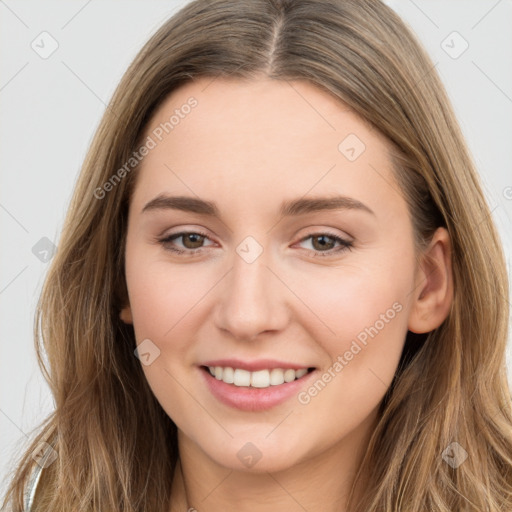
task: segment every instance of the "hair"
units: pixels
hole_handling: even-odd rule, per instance
[[[136,345],[133,327],[120,321],[119,311],[128,301],[124,270],[124,256],[128,209],[137,174],[136,167],[100,200],[96,193],[137,150],[152,115],[166,97],[179,86],[200,77],[309,82],[345,104],[389,140],[395,178],[408,205],[418,247],[424,247],[440,225],[450,234],[454,294],[450,312],[440,327],[422,336],[409,332],[394,379],[381,404],[378,421],[355,480],[366,474],[365,494],[358,502],[350,495],[349,512],[452,511],[500,512],[512,509],[512,407],[505,363],[508,321],[508,282],[503,253],[472,159],[443,86],[426,51],[394,10],[377,0],[196,0],[186,5],[156,31],[126,71],[102,119],[86,157],[71,200],[56,253],[51,264],[36,308],[34,335],[38,361],[56,404],[17,466],[3,503],[23,511],[23,494],[36,461],[30,455],[43,440],[56,447],[57,459],[43,471],[34,505],[36,511],[72,510],[76,512],[135,511],[168,512],[171,483],[178,459],[177,430],[152,393],[134,351]],[[442,453],[455,440],[468,452],[468,459],[455,469],[443,460]]]

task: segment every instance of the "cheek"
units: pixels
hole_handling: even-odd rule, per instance
[[[200,280],[195,272],[185,265],[172,265],[164,261],[157,261],[134,254],[132,260],[127,262],[127,277],[130,302],[137,339],[153,337],[157,340],[163,340],[171,337],[174,331],[186,323],[187,317],[211,286]]]
[[[381,257],[378,261],[373,262],[368,259],[362,264],[336,268],[329,268],[303,275],[295,281],[299,284],[294,289],[308,308],[308,327],[314,333],[313,338],[323,345],[327,352],[333,357],[349,349],[351,340],[359,339],[363,343],[369,336],[368,329],[376,327],[378,333],[371,329],[372,338],[378,335],[392,343],[393,339],[399,338],[407,323],[407,316],[405,312],[408,308],[409,296],[414,281],[413,265],[405,258],[400,262],[384,262]]]
[[[375,251],[375,256],[362,258],[356,263],[337,268],[328,268],[314,274],[302,276],[297,294],[307,298],[307,305],[316,315],[309,314],[307,324],[311,337],[318,343],[329,358],[325,370],[330,370],[335,376],[325,375],[330,387],[340,390],[338,396],[349,405],[355,406],[367,397],[377,397],[390,384],[396,370],[406,336],[414,276],[414,249],[402,243],[400,247],[391,247],[387,250]]]
[[[134,253],[131,260],[127,260],[127,276],[129,295],[137,344],[148,339],[158,347],[158,355],[151,364],[142,366],[147,381],[154,394],[166,412],[178,426],[185,428],[186,411],[190,409],[190,395],[183,392],[183,383],[187,381],[189,366],[195,362],[190,349],[201,321],[196,315],[200,310],[200,301],[214,284],[198,278],[197,272],[186,266],[171,265],[167,262],[153,260]]]

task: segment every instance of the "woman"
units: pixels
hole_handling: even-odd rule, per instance
[[[193,1],[162,26],[131,64],[108,107],[82,169],[58,248],[40,299],[37,321],[49,364],[48,378],[57,406],[19,465],[5,501],[15,510],[47,511],[294,510],[351,511],[512,511],[512,411],[504,361],[508,312],[508,284],[500,244],[472,162],[443,87],[425,52],[393,11],[378,1]]]

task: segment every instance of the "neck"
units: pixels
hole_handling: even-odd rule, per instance
[[[190,508],[188,504],[188,500],[187,493],[184,482],[183,472],[180,459],[178,459],[175,469],[174,474],[171,491],[171,512],[182,512],[189,511]]]
[[[219,465],[213,460],[193,441],[180,430],[178,432],[178,442],[180,457],[176,469],[172,487],[172,505],[171,512],[201,512],[205,510],[209,512],[267,512],[271,510],[285,510],[289,512],[302,512],[306,510],[318,510],[320,503],[322,512],[347,512],[347,502],[356,473],[366,449],[370,432],[361,427],[334,445],[327,445],[324,451],[301,461],[287,469],[273,472],[267,471],[244,471]],[[353,491],[355,499],[361,495],[364,482],[360,481]]]

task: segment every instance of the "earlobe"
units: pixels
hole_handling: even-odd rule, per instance
[[[131,309],[130,305],[123,307],[120,312],[119,316],[122,321],[127,324],[133,324],[133,319]]]
[[[453,298],[453,280],[451,258],[451,243],[448,231],[444,228],[438,228],[435,233],[428,247],[421,255],[416,275],[415,288],[413,293],[414,301],[411,308],[408,330],[418,334],[429,332],[440,326],[449,314]]]

